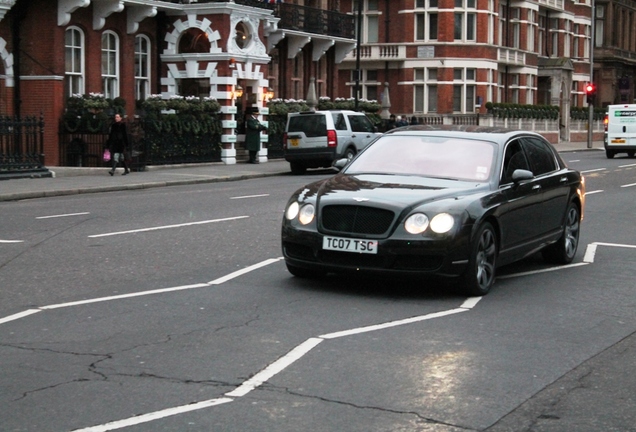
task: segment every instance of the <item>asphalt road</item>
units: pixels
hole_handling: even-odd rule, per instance
[[[633,229],[636,159],[606,159],[600,151],[566,154],[567,163],[586,172],[588,199],[580,246],[574,266],[549,268],[536,256],[502,270],[493,291],[484,298],[465,298],[442,282],[330,277],[315,282],[292,278],[280,258],[280,220],[287,197],[301,184],[328,175],[319,171],[302,177],[284,176],[225,183],[200,184],[0,203],[2,222],[0,251],[0,360],[0,431],[130,430],[136,431],[636,431],[636,360],[633,263],[636,258],[636,233]]]

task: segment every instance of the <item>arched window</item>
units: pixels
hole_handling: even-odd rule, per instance
[[[190,28],[184,32],[183,32],[179,40],[179,53],[210,53],[211,45],[206,33],[199,29],[195,28]]]
[[[102,55],[101,69],[102,73],[103,93],[105,98],[115,98],[119,96],[119,38],[113,31],[105,31],[102,35],[101,51]]]
[[[135,63],[134,68],[135,72],[135,96],[136,100],[145,100],[150,93],[150,86],[151,70],[150,63],[151,43],[149,38],[144,35],[138,35],[135,39]]]
[[[85,80],[84,73],[84,59],[85,41],[83,31],[77,27],[68,27],[65,32],[65,94],[69,97],[75,94],[84,94],[84,84]]]

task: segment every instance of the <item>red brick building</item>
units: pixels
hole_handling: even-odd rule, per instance
[[[593,42],[594,80],[598,87],[597,106],[634,100],[636,40],[635,1],[593,0],[545,0],[512,2],[497,0],[359,0],[287,0],[279,2],[239,0],[0,0],[0,115],[43,115],[45,123],[45,150],[47,166],[60,164],[58,129],[69,95],[94,93],[125,99],[128,117],[134,115],[137,103],[151,94],[213,97],[222,104],[222,160],[230,164],[236,161],[237,124],[241,111],[250,106],[266,107],[267,98],[306,99],[312,82],[318,97],[356,97],[383,102],[391,113],[411,116],[484,114],[486,102],[559,105],[560,109],[560,139],[570,140],[570,108],[587,106],[583,87],[590,79],[590,50]],[[360,18],[360,50],[356,50],[358,14]],[[267,158],[267,147],[259,155]],[[260,110],[266,120],[267,109]]]
[[[411,115],[484,113],[486,102],[559,105],[563,118],[568,119],[570,107],[586,105],[584,87],[590,79],[590,57],[591,7],[590,0],[570,0],[513,2],[489,0],[364,0],[362,4],[361,87],[361,97],[380,99],[388,87],[392,113]],[[353,91],[356,75],[356,52],[351,52],[340,67],[339,92]],[[356,14],[357,0],[342,0],[341,8]],[[567,121],[563,126],[562,137],[567,138]]]
[[[0,0],[0,115],[23,116],[43,114],[45,124],[44,151],[47,165],[59,165],[58,124],[65,111],[68,97],[96,93],[109,99],[120,98],[126,101],[126,115],[133,116],[139,102],[156,93],[167,99],[173,96],[197,96],[214,98],[221,104],[222,122],[222,160],[229,164],[236,163],[237,119],[247,107],[260,107],[262,115],[267,115],[266,102],[271,97],[304,98],[311,78],[318,72],[318,90],[326,94],[335,92],[336,64],[354,47],[352,18],[333,9],[334,1],[307,1],[314,6],[326,5],[323,9],[294,4],[274,3],[252,0],[221,1],[208,0]],[[263,148],[258,156],[267,158],[267,148]]]

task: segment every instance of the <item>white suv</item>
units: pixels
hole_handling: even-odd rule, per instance
[[[312,111],[288,114],[286,129],[283,139],[285,158],[289,163],[293,174],[302,174],[309,168],[330,167],[334,161],[344,157],[350,159],[364,148],[380,134],[364,113],[346,110],[333,111]]]

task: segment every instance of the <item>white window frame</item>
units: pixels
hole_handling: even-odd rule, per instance
[[[436,113],[438,109],[437,100],[438,83],[437,79],[438,67],[433,68],[422,68],[414,69],[414,75],[413,98],[414,96],[413,112],[419,114]]]
[[[477,70],[474,68],[454,68],[453,91],[453,98],[452,107],[454,113],[475,113],[476,95],[476,80]],[[472,75],[472,79],[467,79],[468,75]],[[471,74],[468,73],[470,70]]]
[[[83,31],[79,27],[71,26],[66,29],[65,34],[65,80],[68,93],[67,96],[70,97],[76,94],[85,94],[85,36]],[[70,45],[66,43],[66,38],[70,31],[72,40]],[[75,40],[76,36],[79,36],[79,41]]]
[[[476,0],[455,0],[454,27],[454,41],[473,42],[477,41],[477,15]],[[459,24],[460,28],[460,35],[457,34],[458,19],[460,20]]]
[[[107,30],[102,33],[101,42],[101,62],[102,90],[105,98],[109,99],[113,99],[119,96],[120,92],[119,84],[120,82],[120,47],[119,36],[113,31]],[[103,46],[106,39],[107,45]]]
[[[135,96],[136,100],[145,100],[150,93],[151,71],[151,56],[152,48],[150,39],[145,35],[137,35],[135,39]],[[145,68],[141,68],[143,64],[145,64]],[[145,43],[146,51],[143,47]]]
[[[434,41],[438,40],[439,28],[439,13],[437,5],[434,2],[432,7],[430,1],[431,0],[426,0],[428,7],[424,10],[421,11],[417,10],[414,15],[414,41]],[[431,20],[433,16],[436,20],[435,29],[435,34],[431,35],[432,26],[431,25]],[[421,8],[424,6],[415,6]],[[422,33],[422,37],[418,34]]]

